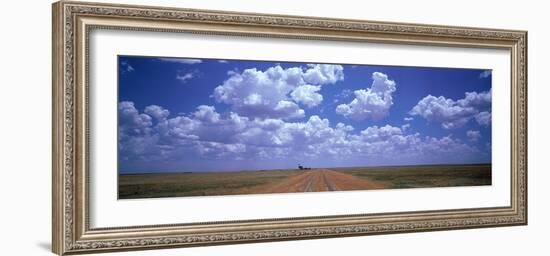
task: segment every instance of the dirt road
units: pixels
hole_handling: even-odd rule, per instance
[[[360,178],[350,175],[327,169],[312,169],[314,170],[296,171],[300,173],[284,180],[273,184],[268,184],[254,188],[246,192],[259,193],[275,193],[298,192],[340,191],[347,190],[358,190],[384,188],[385,184]]]

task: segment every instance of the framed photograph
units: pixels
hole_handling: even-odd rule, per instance
[[[53,252],[63,254],[223,244],[503,226],[527,224],[527,31],[520,31],[259,14],[62,1],[53,6]]]

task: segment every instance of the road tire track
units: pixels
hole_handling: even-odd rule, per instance
[[[304,192],[313,192],[313,180],[314,182],[313,176],[310,176],[308,182],[305,187],[304,190]]]
[[[340,190],[338,188],[331,179],[327,178],[326,172],[324,170],[322,171],[323,181],[324,182],[326,189],[326,191],[336,191]]]

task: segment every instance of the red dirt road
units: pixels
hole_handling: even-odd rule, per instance
[[[300,173],[277,183],[263,185],[258,187],[253,188],[247,193],[277,193],[300,192],[340,191],[349,190],[359,190],[384,188],[385,184],[360,178],[350,175],[327,169],[312,169],[314,170],[299,171]]]

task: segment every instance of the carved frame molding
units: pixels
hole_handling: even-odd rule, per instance
[[[53,251],[58,254],[204,245],[362,235],[488,227],[527,224],[527,31],[520,31],[458,27],[305,17],[138,6],[116,5],[61,1],[53,5],[53,166]],[[311,40],[336,40],[445,46],[510,49],[512,58],[512,120],[511,207],[503,207],[438,211],[370,214],[335,216],[316,216],[299,218],[182,224],[136,227],[121,227],[105,229],[91,229],[88,224],[88,195],[87,191],[88,141],[88,34],[95,29],[110,29],[167,32],[177,32],[306,39]]]

